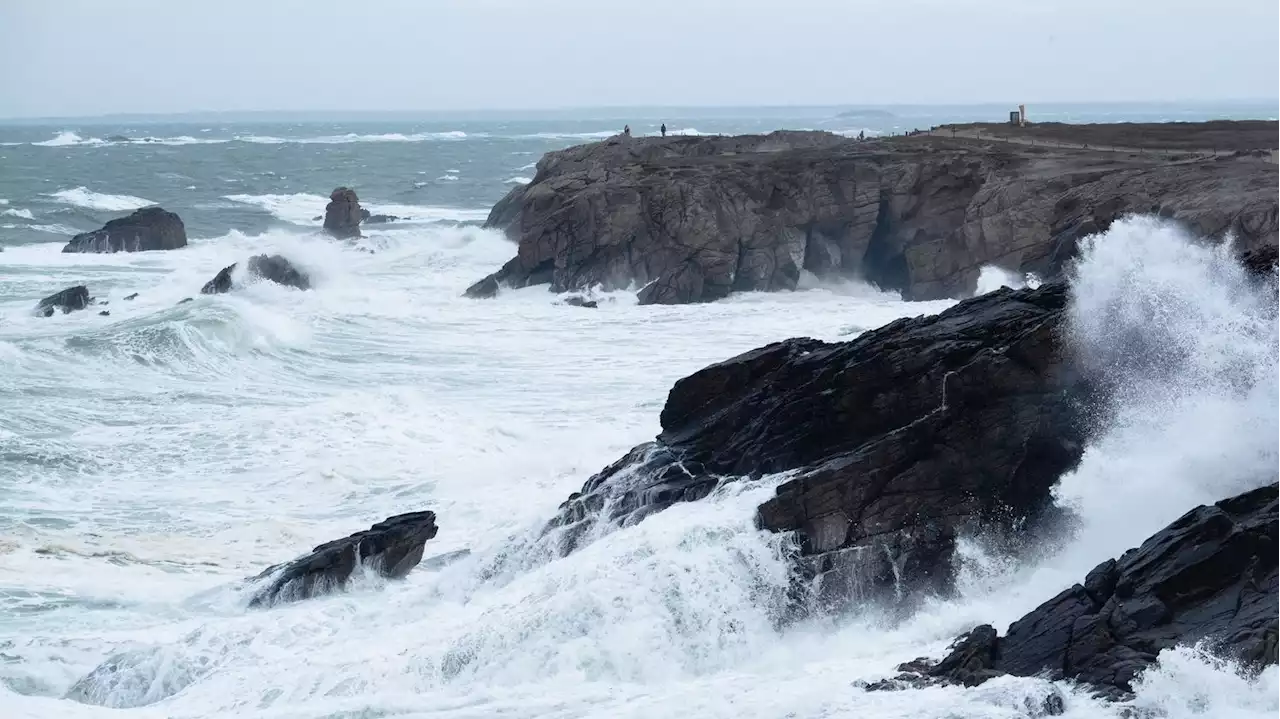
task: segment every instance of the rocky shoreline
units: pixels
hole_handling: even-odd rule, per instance
[[[1242,250],[1277,242],[1277,166],[1251,157],[1191,158],[1031,146],[930,135],[859,141],[823,132],[776,132],[761,136],[639,138],[621,137],[546,154],[531,183],[515,188],[494,207],[486,223],[517,243],[516,257],[466,291],[472,297],[489,297],[504,288],[546,284],[552,291],[638,288],[641,304],[708,302],[735,292],[795,289],[803,271],[817,276],[861,279],[914,300],[971,296],[982,266],[990,265],[1051,280],[1060,274],[1085,236],[1106,230],[1114,220],[1131,213],[1155,214],[1178,221],[1199,236],[1220,238],[1231,232]],[[1197,133],[1198,124],[1169,132]]]

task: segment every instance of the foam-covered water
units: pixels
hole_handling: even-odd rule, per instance
[[[642,307],[627,293],[605,294],[596,311],[565,306],[537,287],[474,302],[459,297],[464,287],[509,259],[513,246],[495,233],[465,224],[483,217],[487,205],[405,196],[379,186],[361,194],[372,211],[414,217],[414,223],[373,227],[356,243],[337,242],[313,233],[329,185],[299,189],[281,168],[239,194],[218,185],[218,168],[181,170],[209,191],[210,214],[258,210],[278,223],[269,228],[193,234],[183,251],[89,256],[60,253],[61,242],[22,240],[0,259],[0,665],[0,715],[18,717],[764,717],[1020,717],[1050,690],[1064,692],[1068,717],[1118,717],[1122,712],[1067,684],[1005,677],[978,687],[867,693],[854,683],[885,677],[902,660],[942,653],[952,636],[984,621],[1003,626],[1193,506],[1272,479],[1276,462],[1276,295],[1248,284],[1225,250],[1204,249],[1172,227],[1145,220],[1121,222],[1085,249],[1075,282],[1070,339],[1117,385],[1081,466],[1060,482],[1058,500],[1079,511],[1085,531],[1047,559],[1018,567],[975,540],[964,543],[960,598],[930,602],[906,621],[886,624],[873,612],[785,625],[777,621],[787,587],[786,539],[754,529],[753,510],[783,478],[727,484],[706,500],[674,507],[635,526],[608,532],[569,557],[555,558],[536,538],[542,524],[587,477],[657,431],[657,416],[673,381],[713,361],[791,335],[843,340],[898,317],[939,311],[949,303],[907,303],[863,285],[805,279],[798,293],[742,294],[707,306]],[[469,548],[469,556],[393,583],[365,577],[347,594],[249,612],[238,582],[266,567],[397,512],[436,510],[441,528],[426,556]],[[1279,711],[1275,667],[1255,677],[1191,647],[1166,652],[1139,684],[1135,707],[1169,717],[1264,717]],[[313,277],[310,293],[257,282],[227,295],[199,296],[198,288],[225,265],[262,252],[284,253]],[[88,178],[55,177],[52,189],[3,193],[42,217],[39,192],[73,192],[48,208],[163,195],[160,185],[134,189]],[[83,281],[111,312],[34,317],[29,310],[41,296]],[[513,155],[484,171],[494,200],[533,157]],[[477,165],[450,155],[426,174],[472,177]],[[117,672],[81,681],[112,656]],[[992,267],[989,283],[1025,283]],[[195,143],[165,152],[205,152]]]

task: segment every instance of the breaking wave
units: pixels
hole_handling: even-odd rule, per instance
[[[149,200],[129,195],[117,195],[95,192],[85,187],[81,186],[71,189],[63,190],[47,195],[62,203],[89,209],[107,211],[125,211],[137,209],[155,204]]]
[[[306,193],[295,194],[229,195],[223,198],[239,203],[258,207],[286,222],[303,226],[317,226],[321,224],[328,198],[318,195]],[[361,205],[372,213],[392,215],[409,222],[447,222],[458,223],[484,221],[488,216],[488,210],[397,204],[362,200]]]

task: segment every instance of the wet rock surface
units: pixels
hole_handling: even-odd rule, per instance
[[[101,229],[76,235],[63,249],[63,253],[106,253],[169,250],[187,246],[185,227],[180,217],[159,207],[147,207],[136,211],[126,217],[108,221]]]
[[[270,567],[254,579],[263,585],[256,589],[249,603],[251,607],[268,606],[275,603],[302,600],[344,588],[358,566],[387,578],[401,578],[421,562],[425,543],[436,536],[437,530],[435,512],[423,511],[393,516],[374,525],[369,529],[317,546],[308,554],[287,563]]]
[[[87,286],[83,285],[77,285],[60,291],[41,300],[37,305],[35,309],[36,314],[46,317],[52,316],[56,311],[60,311],[64,314],[87,308],[92,302]]]
[[[1077,422],[1078,397],[1085,385],[1063,362],[1058,331],[1067,299],[1066,286],[1052,284],[1033,290],[1002,290],[958,304],[940,315],[899,320],[844,344],[797,338],[764,347],[698,371],[674,384],[661,415],[662,433],[593,477],[563,505],[551,525],[568,552],[595,521],[632,523],[676,503],[704,498],[721,481],[787,471],[797,473],[759,508],[758,524],[773,532],[794,532],[799,544],[798,568],[817,581],[817,599],[826,603],[846,602],[921,589],[947,589],[956,537],[962,529],[996,530],[1033,525],[1050,514],[1049,490],[1060,474],[1078,461],[1084,440]]]
[[[285,258],[279,255],[258,255],[250,258],[245,266],[248,275],[302,290],[308,290],[311,286],[309,277],[297,269]],[[238,262],[224,268],[200,289],[202,294],[219,294],[231,291],[234,286],[233,276]]]
[[[340,187],[333,190],[330,196],[330,202],[326,205],[323,223],[324,229],[333,236],[340,238],[352,238],[361,236],[359,226],[363,218],[363,212],[355,191],[346,187]]]
[[[1216,653],[1256,666],[1277,664],[1277,630],[1280,607],[1277,601],[1277,484],[1273,483],[1207,506],[1197,507],[1119,558],[1107,560],[1088,573],[1081,583],[1068,588],[1012,624],[1003,638],[990,626],[979,627],[959,641],[948,656],[927,671],[927,675],[971,686],[1001,674],[1069,679],[1087,683],[1116,698],[1124,697],[1138,674],[1155,662],[1160,651],[1209,639]]]

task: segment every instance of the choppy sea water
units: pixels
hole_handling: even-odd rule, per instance
[[[1251,289],[1227,256],[1148,219],[1119,224],[1089,250],[1076,283],[1072,335],[1086,357],[1124,368],[1126,387],[1079,469],[1062,480],[1057,496],[1084,518],[1078,541],[1038,565],[1009,566],[975,540],[966,547],[960,599],[931,602],[906,622],[889,623],[872,611],[779,627],[774,610],[787,587],[784,538],[755,531],[751,514],[781,478],[732,484],[703,502],[678,506],[554,561],[529,537],[588,476],[656,432],[658,413],[671,382],[711,362],[789,335],[842,340],[901,316],[937,312],[949,303],[911,303],[857,284],[818,285],[794,293],[748,294],[693,307],[638,307],[627,293],[610,294],[597,311],[567,307],[537,287],[478,302],[459,298],[461,290],[511,257],[513,246],[475,223],[542,152],[613,131],[606,121],[415,124],[189,125],[0,127],[0,156],[0,639],[0,715],[20,717],[346,717],[1020,717],[1051,685],[1039,679],[1001,679],[977,688],[865,693],[854,682],[888,676],[899,661],[942,652],[951,637],[979,622],[1006,624],[1192,507],[1272,479],[1277,462],[1277,336],[1274,296]],[[263,611],[246,609],[240,579],[389,515],[421,508],[437,511],[441,529],[426,556],[467,548],[467,559],[393,583],[364,580],[349,593]],[[1169,717],[1274,717],[1280,685],[1275,668],[1254,677],[1190,648],[1165,653],[1139,689],[1136,706]],[[108,256],[60,255],[65,236],[152,201],[182,214],[193,240],[182,251]],[[219,268],[262,251],[281,251],[311,273],[316,290],[304,293],[264,283],[214,298],[196,294]],[[353,185],[371,210],[412,217],[347,245],[314,233],[329,188]],[[847,123],[817,116],[667,120],[672,129],[720,132]],[[84,281],[111,312],[36,318],[29,311],[39,297]],[[1179,354],[1180,361],[1114,362],[1134,331]],[[1069,717],[1112,717],[1121,712],[1062,682]],[[120,668],[111,680],[73,686],[113,655]]]

